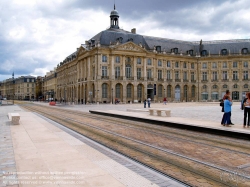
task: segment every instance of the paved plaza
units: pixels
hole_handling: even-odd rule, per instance
[[[151,108],[165,108],[171,110],[171,117],[180,117],[180,122],[186,119],[192,119],[216,122],[220,125],[223,113],[221,112],[221,108],[218,102],[202,102],[198,103],[194,102],[182,103],[167,103],[167,105],[163,105],[162,103],[151,103]],[[60,103],[56,106],[80,111],[89,112],[89,110],[108,110],[127,111],[127,109],[145,109],[143,104],[102,104],[96,105],[98,104],[86,105],[65,105],[64,103],[60,104]],[[240,109],[240,102],[234,102],[232,108],[232,122],[238,127],[243,127],[243,110]],[[48,103],[38,102],[34,102],[38,104],[49,105]]]

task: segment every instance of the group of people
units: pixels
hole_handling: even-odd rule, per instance
[[[222,112],[224,112],[221,123],[221,125],[226,126],[234,125],[231,120],[231,112],[232,100],[230,96],[230,92],[231,91],[227,90],[225,95],[224,96],[222,100]],[[248,92],[247,94],[246,92],[246,97],[242,102],[241,109],[244,110],[244,115],[243,126],[245,129],[246,125],[248,128],[250,125],[250,118],[249,120],[250,114],[250,92]]]
[[[150,96],[147,100],[145,98],[144,103],[144,107],[145,109],[148,103],[148,108],[150,108],[151,100]],[[166,105],[167,101],[166,97],[164,97],[163,102],[164,105]]]

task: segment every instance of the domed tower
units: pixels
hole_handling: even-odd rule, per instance
[[[110,28],[120,29],[119,28],[119,15],[118,11],[115,10],[115,5],[114,4],[114,9],[112,12],[111,10],[110,19]]]

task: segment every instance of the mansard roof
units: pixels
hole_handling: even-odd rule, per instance
[[[141,44],[148,50],[153,50],[155,46],[161,46],[161,51],[170,52],[174,48],[178,48],[178,51],[184,53],[187,51],[192,50],[198,54],[202,50],[207,50],[211,54],[219,54],[222,49],[226,49],[232,53],[239,53],[243,48],[247,48],[250,52],[250,39],[242,39],[226,40],[204,41],[200,43],[202,41],[187,41],[164,38],[148,36],[136,34],[120,29],[113,29],[111,28],[106,30],[102,31],[90,39],[89,42],[93,41],[98,42],[102,45],[107,46],[116,42],[119,41],[121,44],[130,41],[134,42],[136,44]]]

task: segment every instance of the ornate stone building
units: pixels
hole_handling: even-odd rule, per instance
[[[13,78],[7,79],[1,82],[0,90],[1,92],[0,96],[9,100],[14,98],[15,99],[22,100],[26,100],[35,99],[35,86],[36,78],[32,76],[22,76],[14,79],[11,79]]]
[[[110,28],[99,33],[83,44],[73,53],[57,66],[57,80],[56,95],[57,99],[64,99],[68,102],[82,103],[91,102],[99,102],[108,103],[113,102],[115,98],[125,103],[141,101],[149,97],[156,102],[162,101],[165,96],[170,101],[206,101],[219,100],[228,88],[231,91],[233,100],[240,100],[245,93],[249,90],[249,82],[250,52],[250,39],[214,41],[183,41],[156,37],[144,36],[136,33],[136,29],[132,29],[131,32],[126,31],[119,28],[119,13],[114,9],[110,15]]]

